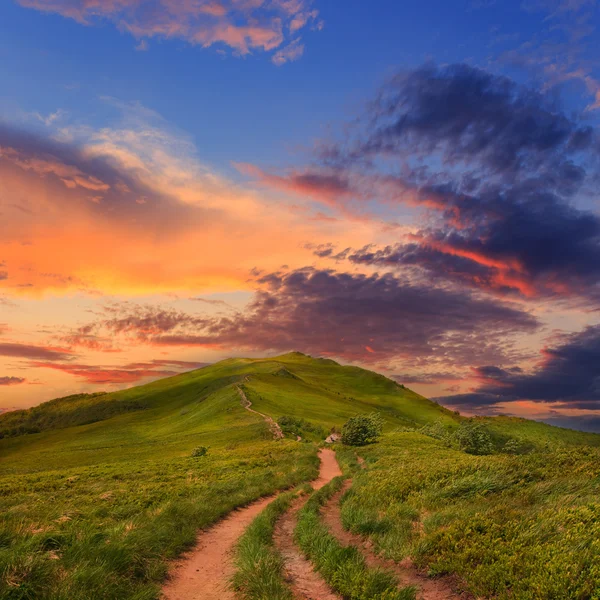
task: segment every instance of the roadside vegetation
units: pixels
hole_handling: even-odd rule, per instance
[[[600,453],[596,448],[546,445],[524,455],[500,454],[477,456],[449,447],[442,441],[416,433],[387,434],[380,443],[358,450],[369,464],[369,469],[355,473],[353,486],[343,499],[342,517],[345,528],[371,538],[380,553],[397,561],[409,556],[432,575],[457,574],[466,589],[478,597],[517,598],[524,600],[600,598],[600,568],[596,557],[600,555]]]
[[[293,596],[285,581],[283,573],[283,560],[280,554],[274,547],[273,535],[277,521],[289,508],[293,499],[297,496],[297,492],[288,492],[282,494],[264,509],[248,528],[237,544],[235,556],[236,573],[233,580],[233,586],[241,599],[248,600],[292,600]],[[305,492],[310,493],[309,487]]]

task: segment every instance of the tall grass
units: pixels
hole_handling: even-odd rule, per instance
[[[600,599],[600,452],[594,448],[556,448],[521,456],[498,455],[473,456],[448,448],[436,441],[417,434],[401,433],[384,436],[381,443],[361,450],[370,462],[370,469],[355,474],[353,487],[345,497],[342,506],[342,521],[347,529],[370,537],[379,553],[398,561],[408,556],[432,575],[453,574],[459,577],[468,591],[479,597],[527,600]]]
[[[185,457],[148,463],[121,464],[4,478],[0,484],[0,599],[5,600],[93,600],[157,599],[168,567],[168,562],[194,543],[198,529],[208,526],[233,509],[257,498],[316,477],[319,462],[309,445],[292,442],[257,442],[243,444],[236,450],[209,451],[209,455],[200,459]]]

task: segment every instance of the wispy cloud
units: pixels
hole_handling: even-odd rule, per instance
[[[367,239],[373,225],[355,226],[341,222],[335,225],[310,220],[273,196],[240,186],[202,163],[190,138],[171,127],[154,112],[138,104],[125,104],[110,98],[104,100],[120,116],[112,126],[100,129],[64,124],[50,128],[46,136],[25,132],[0,124],[0,209],[4,215],[0,222],[0,250],[10,278],[0,283],[14,294],[38,295],[46,291],[146,291],[153,292],[181,290],[190,293],[246,287],[247,272],[258,263],[267,268],[276,268],[283,262],[298,266],[305,261],[304,241],[319,236],[325,229],[343,237]],[[74,252],[64,253],[65,245],[78,249]]]
[[[0,378],[0,386],[7,386],[18,385],[23,383],[27,380],[25,378],[10,376],[3,376],[1,377]]]
[[[118,28],[131,34],[139,41],[136,49],[146,51],[148,38],[182,39],[191,44],[206,47],[217,45],[228,47],[237,55],[244,56],[254,51],[272,52],[281,48],[273,57],[273,62],[279,65],[302,56],[303,47],[298,37],[299,32],[307,27],[318,29],[322,28],[318,10],[312,7],[312,0],[296,0],[289,2],[278,0],[267,2],[260,0],[196,0],[189,2],[172,0],[17,0],[22,6],[46,12],[59,14],[87,26],[107,21],[113,22]]]
[[[173,360],[154,360],[149,362],[141,362],[112,367],[108,366],[80,364],[76,363],[63,363],[36,361],[31,363],[30,367],[52,369],[79,378],[90,384],[128,384],[135,383],[148,379],[155,379],[175,375],[188,370],[200,368],[208,363]]]

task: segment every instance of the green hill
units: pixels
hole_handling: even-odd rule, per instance
[[[469,457],[417,432],[424,426],[434,426],[448,432],[456,430],[466,419],[379,374],[296,353],[265,359],[230,359],[184,374],[119,392],[72,396],[47,402],[32,409],[0,414],[0,599],[118,598],[156,599],[169,561],[194,541],[197,529],[211,523],[229,511],[260,496],[301,483],[315,476],[317,470],[316,443],[357,413],[379,412],[385,420],[385,440],[365,456],[389,470],[372,471],[386,482],[406,478],[406,485],[436,485],[444,470],[506,467],[508,458]],[[548,447],[599,446],[600,437],[509,417],[478,418],[500,447],[511,437],[526,443],[528,450]],[[371,494],[367,478],[359,483],[362,517],[382,512],[387,492],[373,479],[377,494]],[[411,462],[409,448],[420,470],[395,473],[398,455]],[[287,439],[273,440],[273,430],[260,414],[280,421]],[[207,456],[193,457],[194,448],[208,447]],[[241,391],[252,404],[253,413],[243,406]],[[526,461],[527,457],[511,457],[509,461]],[[381,498],[381,505],[368,505]]]

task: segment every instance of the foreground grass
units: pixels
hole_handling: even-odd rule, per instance
[[[385,435],[381,443],[359,450],[369,464],[369,469],[355,473],[353,487],[345,496],[342,507],[343,526],[357,533],[370,536],[381,553],[398,561],[409,555],[432,575],[452,573],[462,578],[467,589],[475,595],[502,599],[517,598],[521,600],[600,599],[600,500],[600,452],[590,447],[549,449],[522,456],[497,455],[477,457],[447,448],[437,441],[415,433]]]
[[[332,536],[320,519],[320,509],[342,486],[344,478],[339,476],[320,490],[314,493],[299,513],[298,522],[295,532],[296,541],[331,587],[344,597],[353,600],[414,600],[416,594],[412,588],[406,588],[402,591],[398,590],[398,582],[393,575],[380,570],[369,569],[360,551],[354,547],[344,547]]]
[[[317,477],[319,461],[314,446],[290,441],[273,441],[262,419],[242,409],[235,387],[229,385],[204,397],[187,384],[171,401],[143,411],[121,415],[99,423],[0,440],[0,599],[5,600],[126,600],[151,600],[159,597],[160,585],[167,572],[168,562],[194,543],[198,529],[213,523],[234,508],[280,489],[288,488]],[[194,446],[209,445],[208,454],[201,458],[191,458]]]

